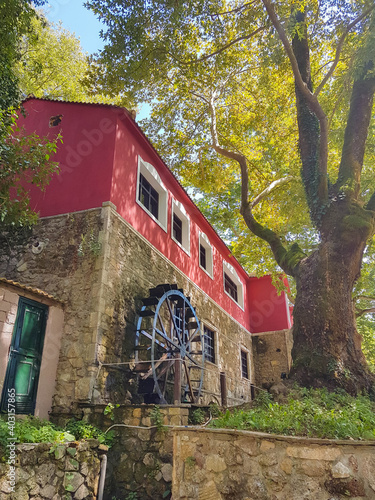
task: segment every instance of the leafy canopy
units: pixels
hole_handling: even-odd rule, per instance
[[[108,26],[103,35],[106,45],[97,60],[99,72],[96,82],[109,92],[117,92],[124,88],[134,92],[138,101],[148,101],[152,109],[151,118],[142,124],[163,157],[185,186],[194,187],[191,191],[200,207],[230,246],[234,254],[249,271],[261,273],[278,269],[268,245],[248,232],[240,213],[240,173],[236,162],[217,153],[212,147],[212,106],[214,107],[218,141],[223,148],[244,154],[249,164],[249,196],[252,201],[274,181],[283,180],[254,206],[253,213],[263,226],[272,228],[287,245],[298,240],[306,254],[318,246],[319,236],[310,219],[300,175],[301,164],[299,156],[295,104],[294,79],[287,58],[261,1],[195,0],[134,1],[126,4],[118,0],[90,0],[85,3]],[[371,2],[322,1],[276,2],[278,14],[288,34],[302,33],[304,27],[290,16],[292,6],[304,7],[308,24],[313,78],[319,85],[335,57],[337,46],[347,27]],[[348,110],[351,82],[366,61],[364,54],[371,50],[372,38],[369,22],[366,17],[345,37],[340,60],[334,75],[320,92],[320,100],[329,120],[330,130],[329,173],[333,179],[337,172],[343,140],[343,128]],[[372,129],[364,172],[364,184],[369,184],[372,173],[374,146]]]

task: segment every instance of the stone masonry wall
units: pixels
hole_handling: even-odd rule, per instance
[[[168,406],[142,405],[137,406],[123,405],[114,408],[111,415],[104,413],[105,405],[92,405],[80,404],[76,411],[76,417],[105,430],[113,426],[114,437],[113,444],[109,450],[105,490],[105,499],[111,500],[112,498],[125,499],[130,492],[137,492],[138,500],[153,500],[165,498],[170,498],[172,475],[173,449],[171,426],[188,426],[189,407]],[[63,427],[70,416],[62,414],[53,414],[52,420]],[[160,421],[163,427],[155,425],[155,413],[160,416]]]
[[[137,314],[142,305],[141,298],[148,297],[149,289],[161,283],[174,283],[183,289],[185,295],[191,297],[191,303],[196,309],[199,320],[216,331],[217,353],[217,363],[206,363],[202,403],[220,402],[220,372],[225,371],[227,378],[228,404],[234,405],[250,399],[250,384],[253,374],[251,369],[250,380],[241,379],[240,345],[249,351],[249,363],[252,367],[251,336],[244,328],[227,314],[143,238],[112,209],[106,228],[107,243],[102,300],[100,307],[104,312],[100,319],[100,335],[98,339],[98,360],[103,364],[98,371],[96,393],[102,395],[95,401],[109,400],[121,403],[129,397],[128,391],[134,395],[137,382],[131,372],[123,370],[116,363],[134,360],[134,351]],[[113,362],[113,367],[107,366]],[[137,398],[131,401],[137,403]]]
[[[93,324],[92,317],[98,310],[101,277],[103,262],[100,240],[102,236],[103,219],[102,209],[41,219],[30,231],[25,229],[0,234],[0,276],[46,291],[64,304],[65,317],[57,376],[57,381],[54,404],[58,406],[67,407],[75,400],[89,400],[92,396],[96,349],[97,325]]]
[[[74,402],[80,401],[95,402],[133,403],[142,402],[137,396],[137,376],[133,374],[136,319],[142,304],[141,299],[148,296],[149,289],[161,283],[175,283],[190,297],[199,319],[216,331],[217,363],[206,363],[202,403],[220,402],[220,372],[227,373],[228,405],[239,404],[250,399],[250,384],[253,379],[251,337],[247,331],[220,308],[117,214],[112,203],[106,202],[102,208],[42,219],[31,229],[0,235],[0,276],[46,291],[64,304],[64,325],[58,369],[56,390],[53,403],[56,410],[66,409]],[[250,379],[242,379],[241,374],[240,346],[249,351]]]
[[[0,463],[0,500],[17,500],[83,500],[96,498],[99,480],[100,464],[100,454],[104,453],[99,448],[99,443],[94,440],[55,445],[45,443],[16,445],[15,487],[11,485],[12,477],[9,467],[6,463]]]
[[[291,330],[280,330],[282,331],[268,332],[253,335],[252,339],[253,343],[253,353],[255,377],[255,386],[269,389],[272,385],[280,381],[282,374],[288,375],[291,367],[291,351],[293,342]]]
[[[252,432],[200,429],[174,429],[173,462],[173,500],[338,500],[348,498],[363,499],[375,499],[375,441],[362,442],[310,439],[276,436]]]

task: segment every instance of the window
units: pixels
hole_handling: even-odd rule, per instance
[[[142,174],[140,174],[139,193],[139,200],[145,207],[154,217],[158,218],[159,197],[158,193],[145,178]]]
[[[238,301],[238,295],[237,286],[229,277],[225,272],[224,275],[224,284],[225,290],[237,303]]]
[[[242,349],[241,350],[241,370],[242,378],[249,379],[249,375],[248,358],[248,352]]]
[[[174,213],[173,216],[173,235],[174,239],[180,243],[181,245],[182,241],[182,222],[180,218]]]
[[[213,279],[213,256],[212,247],[207,237],[204,233],[200,232],[199,239],[199,266]]]
[[[167,215],[168,193],[156,169],[150,164],[144,161],[139,156],[138,163],[138,175],[136,200],[137,204],[159,225],[167,232]]]
[[[244,295],[243,284],[233,266],[228,263],[224,261],[223,264],[223,272],[224,290],[227,295],[238,304],[239,307],[244,308]]]
[[[204,346],[205,360],[206,360],[212,363],[215,363],[215,332],[204,325],[203,330],[204,342]]]
[[[185,208],[181,203],[176,200],[173,200],[172,205],[172,232],[171,236],[174,241],[190,256],[190,219],[186,212]]]
[[[206,251],[205,247],[201,244],[200,245],[200,266],[204,269],[206,269]]]

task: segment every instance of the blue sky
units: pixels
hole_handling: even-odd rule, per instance
[[[81,42],[83,50],[92,53],[103,47],[103,43],[99,36],[99,33],[103,26],[96,18],[94,14],[83,6],[84,0],[50,0],[43,7],[49,20],[55,23],[61,21],[64,28],[68,29],[70,32],[74,32]]]

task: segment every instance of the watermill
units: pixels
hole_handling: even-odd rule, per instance
[[[138,374],[139,380],[139,392],[145,394],[145,402],[153,402],[161,404],[198,403],[202,392],[204,369],[204,342],[198,318],[195,309],[190,302],[190,298],[185,296],[182,289],[178,289],[176,284],[163,284],[149,290],[149,297],[141,299],[143,304],[138,316],[135,347],[135,370]]]

